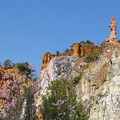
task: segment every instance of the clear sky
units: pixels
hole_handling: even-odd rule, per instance
[[[63,52],[66,48],[70,48],[73,43],[79,42],[83,40],[90,40],[95,43],[102,43],[105,39],[109,37],[110,33],[109,25],[111,24],[111,17],[115,17],[118,22],[117,31],[117,35],[118,41],[120,38],[120,0],[0,0],[0,62],[4,63],[3,62],[8,59],[15,63],[28,61],[30,64],[32,63],[36,66],[38,75],[42,64],[42,56],[45,52],[49,52],[53,54],[57,51]]]

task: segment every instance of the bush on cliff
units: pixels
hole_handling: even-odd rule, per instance
[[[4,60],[6,61],[2,64],[6,67],[11,67],[12,66],[12,62],[9,60]]]
[[[18,62],[16,67],[21,70],[23,71],[27,70],[28,72],[28,66],[29,66],[28,62],[22,63],[19,62],[19,64]]]
[[[73,81],[68,81],[63,79],[61,80],[52,81],[48,88],[48,92],[43,96],[42,97],[43,102],[41,110],[42,118],[44,120],[55,120],[53,119],[60,120],[87,120],[88,118],[87,114],[86,113],[83,109],[83,106],[81,101],[78,103],[77,104],[75,90],[73,86]]]
[[[89,55],[91,54],[87,55],[87,57],[86,58],[89,63],[98,59],[99,53],[95,53],[93,54]]]

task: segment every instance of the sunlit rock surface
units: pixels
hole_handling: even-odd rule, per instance
[[[109,52],[106,48],[106,52],[105,52],[99,56],[99,58],[94,64],[91,69],[88,69],[84,75],[83,74],[81,81],[80,79],[79,85],[76,86],[76,88],[78,99],[78,101],[81,97],[83,101],[84,108],[89,111],[90,118],[88,119],[91,120],[120,120],[120,49],[119,49],[116,46],[109,48]]]
[[[111,30],[111,34],[108,40],[107,38],[104,45],[106,45],[105,46],[103,50],[100,54],[98,60],[92,63],[87,63],[85,60],[84,56],[80,56],[76,54],[79,54],[78,50],[74,50],[74,52],[76,56],[67,56],[55,57],[51,59],[46,68],[46,69],[42,70],[40,78],[38,79],[34,85],[35,91],[36,91],[35,96],[35,102],[37,107],[41,102],[40,102],[42,93],[43,94],[45,94],[47,87],[50,82],[51,81],[63,78],[69,80],[81,74],[82,73],[83,74],[81,78],[79,80],[77,84],[75,84],[75,88],[77,96],[78,101],[82,99],[83,103],[84,109],[88,111],[89,116],[89,120],[120,120],[120,45],[117,41],[116,37],[116,29],[117,23],[116,19],[112,19],[111,21],[112,25],[110,26]],[[77,43],[76,48],[74,45],[74,49],[80,49],[80,48]],[[89,51],[86,53],[90,53],[91,49],[85,49]],[[80,57],[75,57],[78,56]]]
[[[64,77],[65,73],[69,71],[74,65],[78,58],[79,57],[73,56],[62,56],[58,57],[54,57],[53,59],[51,59],[46,69],[42,70],[40,78],[37,80],[35,84],[34,83],[36,94],[35,92],[35,97],[36,105],[38,106],[40,103],[41,95],[45,94],[46,92],[47,87],[48,85],[51,81],[60,79]]]

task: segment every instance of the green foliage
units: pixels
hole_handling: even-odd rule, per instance
[[[35,112],[36,108],[33,103],[34,103],[34,94],[32,92],[30,87],[28,88],[24,87],[24,95],[26,99],[27,103],[25,111],[25,116],[24,120],[36,120],[37,118],[36,113]]]
[[[86,44],[90,45],[94,45],[94,43],[89,40],[88,41],[87,39]]]
[[[84,40],[79,43],[81,44],[85,44],[90,45],[94,45],[94,42],[92,42],[89,40],[88,40],[85,42]]]
[[[120,43],[120,40],[117,41]]]
[[[12,67],[16,67],[16,64],[14,63],[12,63]]]
[[[56,51],[57,57],[60,53],[60,51]]]
[[[6,67],[11,67],[12,66],[12,62],[9,60],[4,60],[6,61],[2,64]]]
[[[64,51],[66,52],[69,52],[70,50],[68,48]]]
[[[42,105],[43,107],[41,108],[41,112],[43,120],[51,120],[49,119],[54,120],[86,120],[88,119],[87,115],[84,111],[82,106],[82,102],[79,102],[77,105],[76,98],[75,90],[74,88],[73,81],[68,81],[63,79],[61,80],[52,81],[48,88],[48,91],[45,96],[44,94],[42,97],[43,104]]]
[[[85,44],[85,41],[84,40],[79,43],[81,44]]]
[[[104,40],[101,44],[102,47],[104,47],[104,42],[105,42]]]
[[[19,62],[20,63],[17,63],[16,67],[21,70],[24,71],[28,70],[28,66],[29,66],[28,62],[23,63]]]
[[[86,58],[88,62],[91,62],[97,60],[97,59],[99,55],[99,53],[95,53],[93,54],[89,55],[91,54],[87,55],[87,57]]]
[[[77,84],[82,76],[82,72],[81,74],[74,78],[73,81],[74,84]]]
[[[103,49],[102,45],[99,50],[101,52]]]
[[[31,69],[28,68],[29,65],[28,62],[22,63],[18,62],[20,63],[16,63],[16,67],[20,70],[23,71],[27,71],[26,76],[27,74],[27,78],[30,73],[31,75]]]
[[[73,45],[70,45],[70,51],[73,51]]]

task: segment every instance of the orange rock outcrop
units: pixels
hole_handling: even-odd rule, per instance
[[[81,51],[80,47],[81,49],[81,47],[79,43],[74,43],[73,46],[72,50],[73,48],[73,55],[78,56],[79,58]]]
[[[49,62],[54,56],[55,55],[51,55],[50,52],[46,52],[43,56],[42,58],[43,66],[41,67],[41,71],[46,68]]]
[[[40,74],[44,68],[45,69],[48,65],[50,61],[53,57],[60,56],[73,56],[74,55],[80,57],[85,57],[83,56],[87,57],[88,54],[99,53],[102,51],[100,49],[101,47],[97,45],[90,45],[86,44],[74,43],[73,45],[73,49],[72,47],[73,51],[63,52],[65,53],[54,54],[50,54],[50,52],[46,52],[43,56],[42,58],[43,64],[43,66],[41,68]]]

